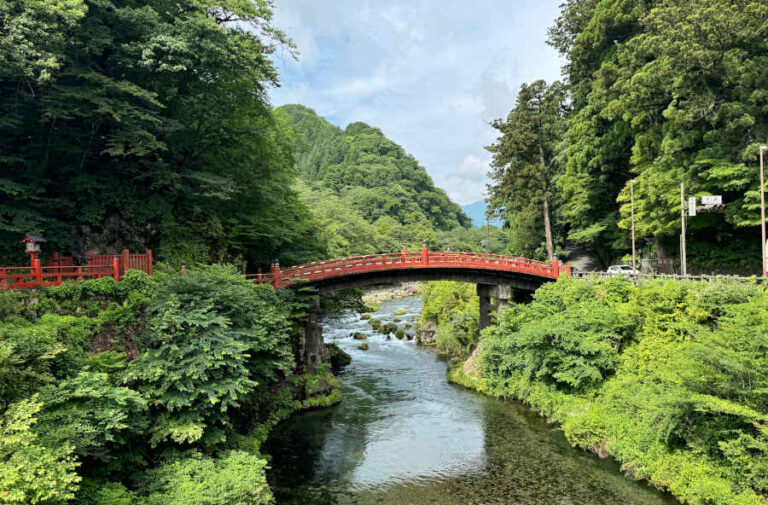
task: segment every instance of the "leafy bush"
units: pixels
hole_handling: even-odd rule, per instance
[[[241,401],[259,385],[259,380],[267,381],[292,370],[294,366],[289,338],[290,322],[280,310],[280,304],[271,287],[255,285],[246,281],[233,269],[217,266],[211,266],[183,275],[171,276],[154,298],[148,310],[149,329],[143,343],[148,350],[140,355],[128,371],[128,377],[148,400],[153,420],[150,441],[154,446],[167,439],[181,444],[200,441],[208,445],[223,442],[226,430],[231,426],[227,410],[241,406]]]
[[[36,420],[35,416],[42,406],[34,396],[10,406],[0,418],[0,498],[4,504],[15,505],[25,505],[62,502],[73,498],[80,478],[75,472],[77,464],[71,456],[72,447],[66,444],[50,447],[41,445],[32,427]]]
[[[35,430],[47,445],[53,447],[72,444],[78,456],[105,461],[115,458],[119,455],[119,447],[127,442],[127,436],[141,434],[146,427],[147,422],[144,414],[146,402],[139,393],[128,388],[111,384],[109,376],[105,373],[93,372],[82,372],[73,378],[61,381],[54,385],[43,388],[40,393],[40,399],[44,405]]]
[[[197,452],[188,452],[178,459],[164,464],[157,469],[146,473],[145,477],[146,481],[142,483],[142,494],[147,494],[146,505],[258,505],[274,503],[265,475],[266,459],[241,451],[228,451],[215,458],[207,457]]]
[[[583,281],[564,279],[538,289],[531,305],[511,307],[502,317],[498,327],[489,328],[483,335],[479,387],[495,395],[521,398],[546,415],[562,421],[567,438],[576,445],[616,457],[635,478],[645,478],[669,490],[684,502],[699,505],[764,503],[768,489],[768,357],[768,296],[759,288],[750,284],[650,281],[635,287],[625,280]]]

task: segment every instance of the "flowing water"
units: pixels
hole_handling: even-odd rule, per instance
[[[570,447],[561,432],[519,403],[492,399],[446,382],[446,366],[432,350],[419,347],[412,341],[389,338],[371,330],[370,325],[354,313],[324,323],[325,341],[335,343],[352,356],[352,363],[341,377],[343,401],[335,407],[302,413],[277,426],[264,449],[273,457],[269,477],[279,505],[390,505],[482,505],[673,504],[678,503],[643,484],[626,479],[613,462]],[[403,298],[384,303],[374,317],[385,323],[400,318],[399,326],[415,325],[421,309],[419,298]],[[352,332],[365,333],[370,350],[358,350],[359,341],[352,339]],[[397,309],[406,309],[407,315],[394,315]]]

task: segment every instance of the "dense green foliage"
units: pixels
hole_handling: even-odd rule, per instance
[[[152,248],[158,259],[189,262],[240,261],[254,266],[268,264],[275,256],[290,264],[322,256],[323,249],[313,236],[311,215],[291,188],[294,176],[290,139],[286,126],[273,116],[265,91],[279,81],[269,56],[277,46],[291,46],[283,34],[271,27],[270,0],[64,0],[53,2],[37,0],[0,0],[0,257],[0,264],[20,263],[19,236],[30,230],[44,233],[51,249],[84,257],[86,248],[109,252]]]
[[[441,281],[425,283],[420,293],[422,300],[422,312],[419,323],[419,327],[423,328],[428,326],[436,328],[435,339],[435,345],[441,353],[459,356],[464,356],[479,339],[479,300],[476,294],[476,284]]]
[[[759,193],[758,147],[768,142],[768,36],[768,5],[761,1],[686,0],[568,0],[550,33],[550,43],[568,59],[564,76],[569,95],[561,103],[569,107],[564,126],[544,142],[546,161],[553,160],[546,184],[558,196],[552,209],[556,227],[566,232],[555,239],[562,247],[566,239],[583,245],[603,263],[609,263],[629,250],[629,181],[635,178],[635,212],[637,231],[641,248],[662,258],[677,251],[680,228],[680,183],[685,183],[687,196],[722,194],[726,210],[689,218],[691,267],[707,271],[724,268],[748,273],[759,268],[758,253]],[[523,248],[539,247],[543,239],[542,223],[528,225],[537,215],[520,208],[519,188],[504,177],[496,177],[494,207],[513,211],[515,219],[507,222],[514,233],[523,233]],[[533,143],[515,145],[515,140],[525,136],[512,123],[499,123],[502,134],[494,149],[510,145],[512,150],[496,157],[497,161],[519,176],[525,172]],[[519,118],[520,103],[527,103],[533,84],[522,86],[518,104],[509,116]],[[550,155],[546,148],[560,142]]]
[[[768,498],[768,406],[765,393],[768,382],[768,296],[759,286],[746,284],[650,281],[636,287],[623,278],[600,281],[562,279],[539,289],[532,304],[509,306],[498,324],[483,333],[479,363],[473,374],[458,379],[496,396],[520,398],[545,415],[561,422],[568,439],[574,444],[618,459],[631,477],[650,480],[654,485],[665,488],[684,502],[694,504],[764,504]]]
[[[152,503],[195,504],[249,504],[272,503],[264,475],[265,461],[258,449],[271,426],[298,408],[326,405],[338,400],[337,383],[325,366],[314,375],[297,375],[291,337],[296,331],[306,306],[300,294],[276,291],[270,286],[249,284],[232,267],[212,266],[179,274],[129,272],[121,283],[107,278],[24,293],[2,292],[0,301],[0,502],[19,504],[52,504],[70,501],[84,505]]]

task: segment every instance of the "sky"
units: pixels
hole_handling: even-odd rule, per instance
[[[489,123],[508,114],[521,84],[539,79],[551,81],[559,78],[563,62],[556,50],[546,45],[547,29],[558,15],[558,0],[276,0],[274,24],[289,35],[297,46],[298,59],[284,49],[277,50],[275,60],[280,72],[282,85],[270,92],[273,105],[297,103],[310,107],[333,123],[343,128],[351,122],[361,121],[381,129],[383,133],[413,155],[432,177],[457,203],[468,204],[485,198],[490,156],[484,148],[495,140],[496,132]]]

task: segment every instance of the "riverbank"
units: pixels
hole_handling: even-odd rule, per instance
[[[421,289],[422,283],[418,282],[405,282],[397,284],[367,288],[362,297],[363,302],[368,309],[373,312],[377,311],[383,302],[399,298],[409,297],[418,295]]]
[[[532,304],[509,307],[496,326],[485,331],[474,354],[448,372],[450,381],[500,399],[518,399],[550,421],[558,422],[570,444],[618,461],[627,477],[647,482],[674,495],[683,502],[698,505],[765,505],[768,488],[768,407],[763,392],[768,384],[765,362],[768,330],[768,298],[759,287],[747,284],[652,281],[636,287],[622,279],[583,281],[564,279],[541,288]]]

